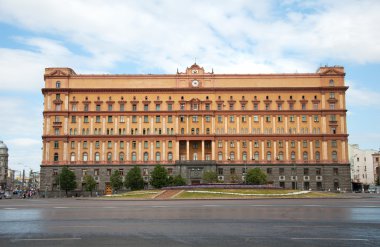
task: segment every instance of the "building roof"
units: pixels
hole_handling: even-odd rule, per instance
[[[7,146],[5,145],[3,141],[0,140],[0,149],[4,149],[8,150]]]

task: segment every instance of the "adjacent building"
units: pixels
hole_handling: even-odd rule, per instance
[[[7,183],[8,165],[8,149],[4,142],[2,141],[0,141],[0,190],[5,190],[6,188]]]
[[[137,165],[141,168],[145,181],[149,182],[149,176],[155,165],[160,164],[166,167],[170,175],[181,174],[189,184],[202,183],[202,174],[209,170],[217,172],[220,182],[235,183],[244,181],[247,169],[258,167],[268,174],[269,183],[286,188],[322,190],[350,190],[351,186],[346,123],[345,76],[344,68],[339,66],[320,68],[314,73],[268,74],[220,74],[205,71],[203,67],[194,64],[182,72],[171,74],[93,75],[75,73],[71,68],[46,68],[45,73],[45,87],[41,90],[44,96],[43,159],[41,166],[41,188],[56,190],[57,186],[55,177],[63,166],[67,166],[76,173],[80,191],[84,175],[89,174],[95,177],[100,192],[110,190],[109,179],[112,172],[117,169],[123,176],[132,166]]]
[[[351,167],[351,178],[354,191],[358,191],[367,190],[370,185],[374,185],[376,180],[376,150],[368,149],[360,149],[359,144],[349,144],[349,156]]]

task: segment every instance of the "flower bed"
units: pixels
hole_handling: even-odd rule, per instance
[[[283,189],[282,187],[271,185],[253,185],[235,184],[202,184],[198,185],[194,185],[178,186],[172,186],[161,188],[165,190],[176,189],[181,189],[185,190],[192,189],[207,189],[211,188],[224,189]]]

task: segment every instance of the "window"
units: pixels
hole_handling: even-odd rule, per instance
[[[334,80],[331,79],[329,82],[329,86],[334,86]]]
[[[304,161],[308,160],[308,154],[305,150],[305,152],[303,152],[303,159]]]
[[[137,111],[137,106],[138,105],[134,104],[132,106],[132,111]]]
[[[172,161],[173,160],[173,156],[172,152],[169,152],[168,155],[168,161]]]
[[[55,162],[59,161],[59,158],[58,153],[54,153],[54,160]]]
[[[205,115],[205,120],[206,122],[210,122],[211,117],[208,115],[206,117]]]
[[[318,150],[315,154],[315,158],[317,162],[318,161],[320,160],[320,153]]]
[[[230,115],[230,123],[233,123],[235,118],[234,118],[233,114],[231,117]]]
[[[125,153],[121,152],[119,154],[119,161],[124,161],[124,154]]]
[[[271,146],[271,141],[267,141],[267,148],[270,148]]]
[[[112,123],[112,116],[108,116],[108,123]]]
[[[306,115],[302,115],[302,122],[306,122],[307,120],[307,119]]]
[[[247,152],[244,151],[242,155],[243,161],[246,161],[247,159]]]
[[[58,149],[59,147],[59,142],[58,141],[54,141],[54,149]]]
[[[75,154],[73,151],[70,155],[70,161],[73,162],[75,161]]]
[[[172,119],[172,115],[169,115],[168,117],[168,121],[166,122],[171,123],[173,122]]]
[[[337,141],[336,140],[332,140],[331,142],[331,146],[335,148],[337,147]]]
[[[259,147],[259,142],[258,141],[254,141],[254,147],[257,148]]]
[[[132,152],[132,160],[134,163],[137,159],[136,156],[136,152]]]
[[[259,122],[259,118],[256,114],[254,117],[254,122]]]
[[[144,104],[144,111],[148,111],[149,109],[149,105],[148,104]]]
[[[172,111],[173,109],[173,105],[171,104],[169,104],[167,105],[168,111]]]
[[[222,104],[217,104],[217,110],[222,110]]]
[[[149,144],[148,145],[148,141],[144,141],[144,148],[147,149]]]
[[[198,116],[192,116],[192,120],[194,123],[198,122]]]
[[[259,159],[259,153],[257,150],[254,154],[254,158],[252,158],[256,161],[260,160]]]
[[[303,148],[307,148],[307,141],[304,140],[303,143]]]
[[[267,153],[267,161],[270,161],[271,159],[271,153],[269,150]]]
[[[267,122],[271,122],[271,117],[269,116],[265,116],[265,121]]]
[[[337,153],[338,152],[334,151],[332,153],[332,159],[335,163],[337,160]]]
[[[314,122],[319,122],[319,116],[318,115],[314,115]]]
[[[88,116],[84,116],[84,123],[89,123],[89,117]]]
[[[334,110],[335,108],[335,103],[330,103],[329,105],[329,109]]]
[[[229,104],[229,110],[234,110],[234,104]]]
[[[111,176],[111,172],[112,170],[111,169],[107,169],[107,176]]]
[[[339,171],[338,168],[333,168],[333,173],[336,177],[337,176],[339,175]]]
[[[217,115],[218,123],[222,123],[223,121],[223,119],[221,115],[218,115],[218,117]]]
[[[218,141],[218,148],[222,148],[223,146],[223,142],[222,141]]]
[[[72,116],[71,118],[71,122],[74,123],[76,123],[76,116]]]
[[[113,153],[109,152],[107,154],[107,161],[112,161],[112,154]]]
[[[96,106],[96,111],[100,111],[101,110],[101,106],[102,105],[98,104]]]
[[[185,105],[186,104],[182,103],[180,105],[180,110],[185,110]]]
[[[283,161],[284,157],[283,158],[283,153],[284,152],[280,151],[278,156],[277,159],[281,161]]]
[[[161,158],[160,153],[160,152],[156,152],[156,161],[160,161],[160,156]]]
[[[124,111],[125,109],[125,104],[120,104],[120,111]]]
[[[160,123],[160,116],[156,116],[156,123]]]
[[[211,104],[207,103],[205,105],[205,110],[210,110],[210,105]]]
[[[256,103],[254,103],[254,110],[258,110],[258,104]]]
[[[330,99],[335,99],[335,93],[334,92],[330,92],[329,96],[330,94]]]
[[[219,161],[223,160],[223,157],[222,152],[218,152],[218,159]]]
[[[235,142],[233,141],[230,142],[230,147],[233,148],[235,147]]]
[[[88,154],[89,153],[85,152],[83,154],[82,160],[85,162],[89,161],[88,160]]]
[[[83,148],[86,149],[88,148],[88,142],[87,141],[83,141]]]
[[[321,141],[317,140],[315,142],[315,147],[318,148],[320,147],[320,142]]]
[[[281,116],[280,114],[277,118],[278,122],[282,122],[283,120],[282,114]]]
[[[58,81],[56,83],[56,88],[60,88],[61,87],[61,83],[62,82]]]
[[[291,160],[294,161],[295,159],[295,152],[293,150],[291,153]]]
[[[160,107],[161,105],[160,104],[156,104],[156,111],[160,111]]]
[[[235,154],[232,150],[232,152],[230,152],[230,157],[228,158],[232,161],[236,160],[235,159]]]
[[[135,116],[132,116],[132,123],[137,123],[137,116],[133,115]]]
[[[108,104],[108,111],[112,111],[113,109],[113,105],[112,104]]]
[[[149,156],[148,152],[144,152],[143,157],[143,159],[145,162],[149,160]]]

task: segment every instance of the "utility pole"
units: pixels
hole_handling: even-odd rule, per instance
[[[22,190],[25,190],[25,171],[23,168],[22,179]]]

